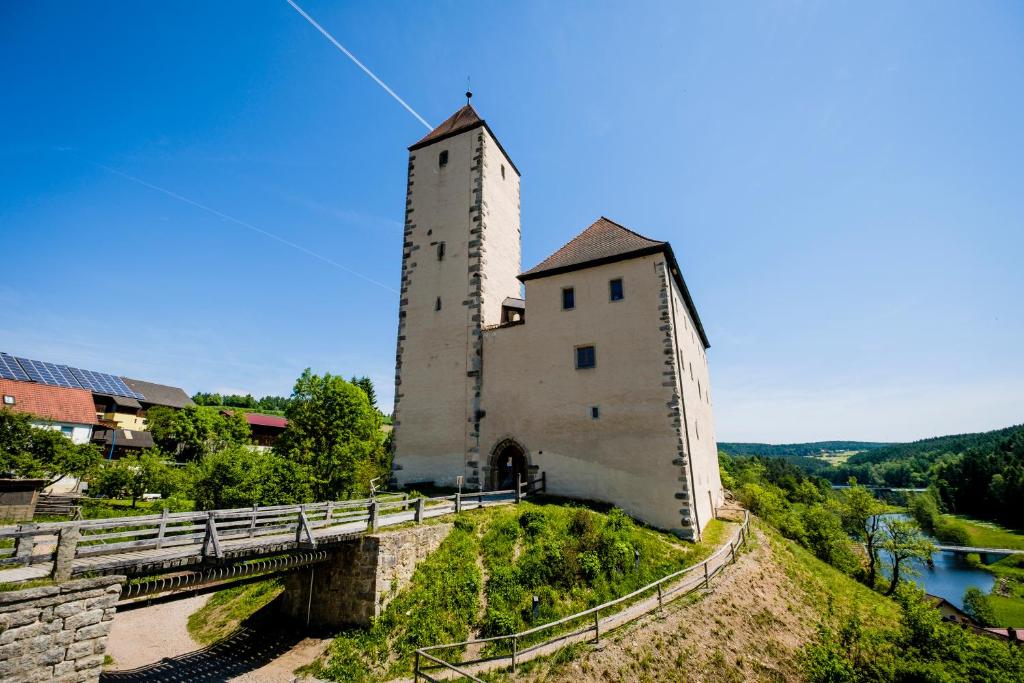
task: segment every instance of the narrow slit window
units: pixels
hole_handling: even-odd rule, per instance
[[[621,278],[617,278],[610,281],[610,301],[621,301],[624,297],[623,281]]]
[[[576,348],[576,369],[585,369],[594,368],[596,365],[596,356],[595,347],[591,345],[581,346]]]
[[[448,162],[449,156],[448,149],[440,152],[438,159],[439,167],[445,167]]]
[[[599,406],[591,406],[590,413],[591,411],[591,418],[594,419],[599,419],[600,415]]]
[[[440,297],[436,297],[435,307],[435,311],[440,311],[442,308],[442,302]]]
[[[575,308],[574,287],[569,287],[562,290],[562,306],[563,310],[570,310]]]
[[[501,178],[504,180],[506,177],[505,167],[502,163],[500,170],[501,170]]]
[[[437,255],[438,261],[442,261],[444,259],[446,250],[445,242],[442,241],[437,243]]]

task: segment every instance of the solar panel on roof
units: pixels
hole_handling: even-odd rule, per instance
[[[20,365],[15,358],[6,353],[0,352],[0,377],[11,380],[22,381],[29,381],[30,378]]]
[[[71,372],[82,386],[96,393],[130,397],[138,399],[144,399],[143,395],[130,389],[121,378],[109,374],[75,368],[70,368]]]
[[[69,388],[83,388],[69,371],[67,367],[45,362],[22,358],[18,357],[17,361],[32,380],[44,384]]]

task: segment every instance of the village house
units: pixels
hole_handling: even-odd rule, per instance
[[[459,479],[470,489],[505,489],[545,471],[549,493],[616,504],[641,521],[691,539],[698,538],[724,496],[719,476],[707,357],[708,340],[670,244],[643,236],[608,218],[600,218],[536,267],[521,272],[520,173],[485,121],[468,104],[410,148],[396,363],[394,483],[404,486],[424,482],[453,487]]]

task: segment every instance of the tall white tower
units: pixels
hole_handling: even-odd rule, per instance
[[[397,345],[393,482],[402,486],[423,482],[454,486],[457,476],[464,476],[467,489],[481,486],[479,430],[482,374],[482,328],[501,322],[503,302],[520,297],[520,261],[519,172],[485,122],[469,103],[410,148]]]

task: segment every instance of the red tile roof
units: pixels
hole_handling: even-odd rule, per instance
[[[562,271],[597,261],[605,262],[640,253],[652,253],[667,246],[666,242],[658,241],[642,236],[607,218],[601,217],[582,232],[538,265],[521,275],[520,280],[526,280],[554,270]]]
[[[459,110],[428,134],[408,149],[414,150],[444,138],[452,136],[464,131],[485,124],[471,105],[467,104]]]
[[[245,418],[249,425],[253,425],[278,428],[282,429],[286,428],[288,424],[288,420],[283,417],[268,415],[253,413],[246,413]]]
[[[605,217],[599,219],[538,265],[518,276],[519,281],[526,281],[650,254],[664,253],[668,266],[679,288],[705,348],[711,348],[698,314],[675,258],[671,245],[667,242],[654,240],[639,234]]]
[[[42,418],[63,423],[92,425],[97,423],[97,415],[92,393],[83,389],[59,387],[27,382],[0,379],[0,394],[15,396],[15,405],[0,404],[0,407],[5,407],[17,412],[29,413]]]

